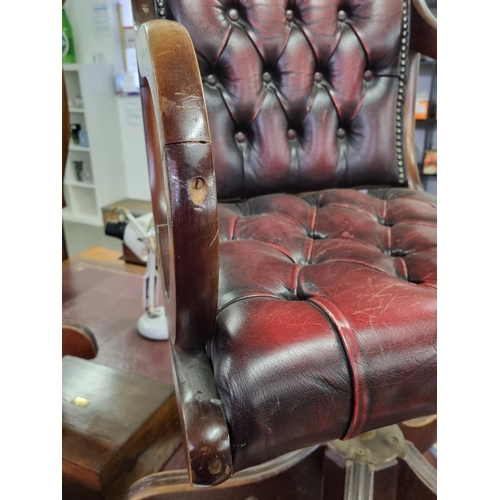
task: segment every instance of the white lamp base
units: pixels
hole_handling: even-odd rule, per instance
[[[167,322],[165,314],[164,307],[157,307],[155,310],[157,314],[153,314],[147,311],[142,314],[138,322],[137,327],[139,334],[144,337],[153,340],[167,340],[169,337]]]

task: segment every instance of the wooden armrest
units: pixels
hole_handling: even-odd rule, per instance
[[[183,349],[172,345],[172,354],[180,422],[184,437],[183,441],[185,446],[188,464],[188,470],[191,484],[199,486],[213,486],[221,483],[231,477],[233,470],[230,440],[228,428],[221,401],[216,388],[212,367],[204,347],[199,347],[188,349]]]
[[[154,20],[145,22],[139,27],[136,40],[146,138],[146,142],[153,210],[157,231],[157,250],[165,288],[165,305],[170,339],[184,348],[203,344],[212,334],[215,322],[218,293],[219,250],[217,201],[210,135],[201,78],[195,53],[190,37],[184,27],[174,21]]]
[[[426,5],[425,0],[412,0],[411,11],[411,28],[410,49],[437,60],[437,20]]]

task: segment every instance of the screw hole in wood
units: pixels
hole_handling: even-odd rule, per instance
[[[208,187],[206,181],[201,177],[195,177],[191,182],[190,189],[190,193],[192,201],[197,205],[201,205],[205,201],[208,191]]]

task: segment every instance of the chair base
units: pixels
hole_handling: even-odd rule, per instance
[[[135,483],[128,492],[126,500],[185,500],[189,499],[220,500],[230,498],[234,500],[258,500],[283,498],[289,500],[433,500],[437,498],[436,487],[436,469],[431,466],[413,443],[406,440],[400,427],[395,425],[367,433],[347,441],[336,440],[326,445],[297,451],[234,475],[231,479],[215,487],[204,489],[190,487],[187,471],[181,470],[153,474]],[[420,430],[422,434],[428,434],[436,426],[431,424]]]

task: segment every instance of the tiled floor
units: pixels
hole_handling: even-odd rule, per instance
[[[122,252],[122,243],[119,239],[107,236],[104,232],[104,227],[90,225],[78,223],[67,222],[63,222],[65,233],[68,252],[69,256],[76,254],[94,247],[103,247],[115,251]]]

